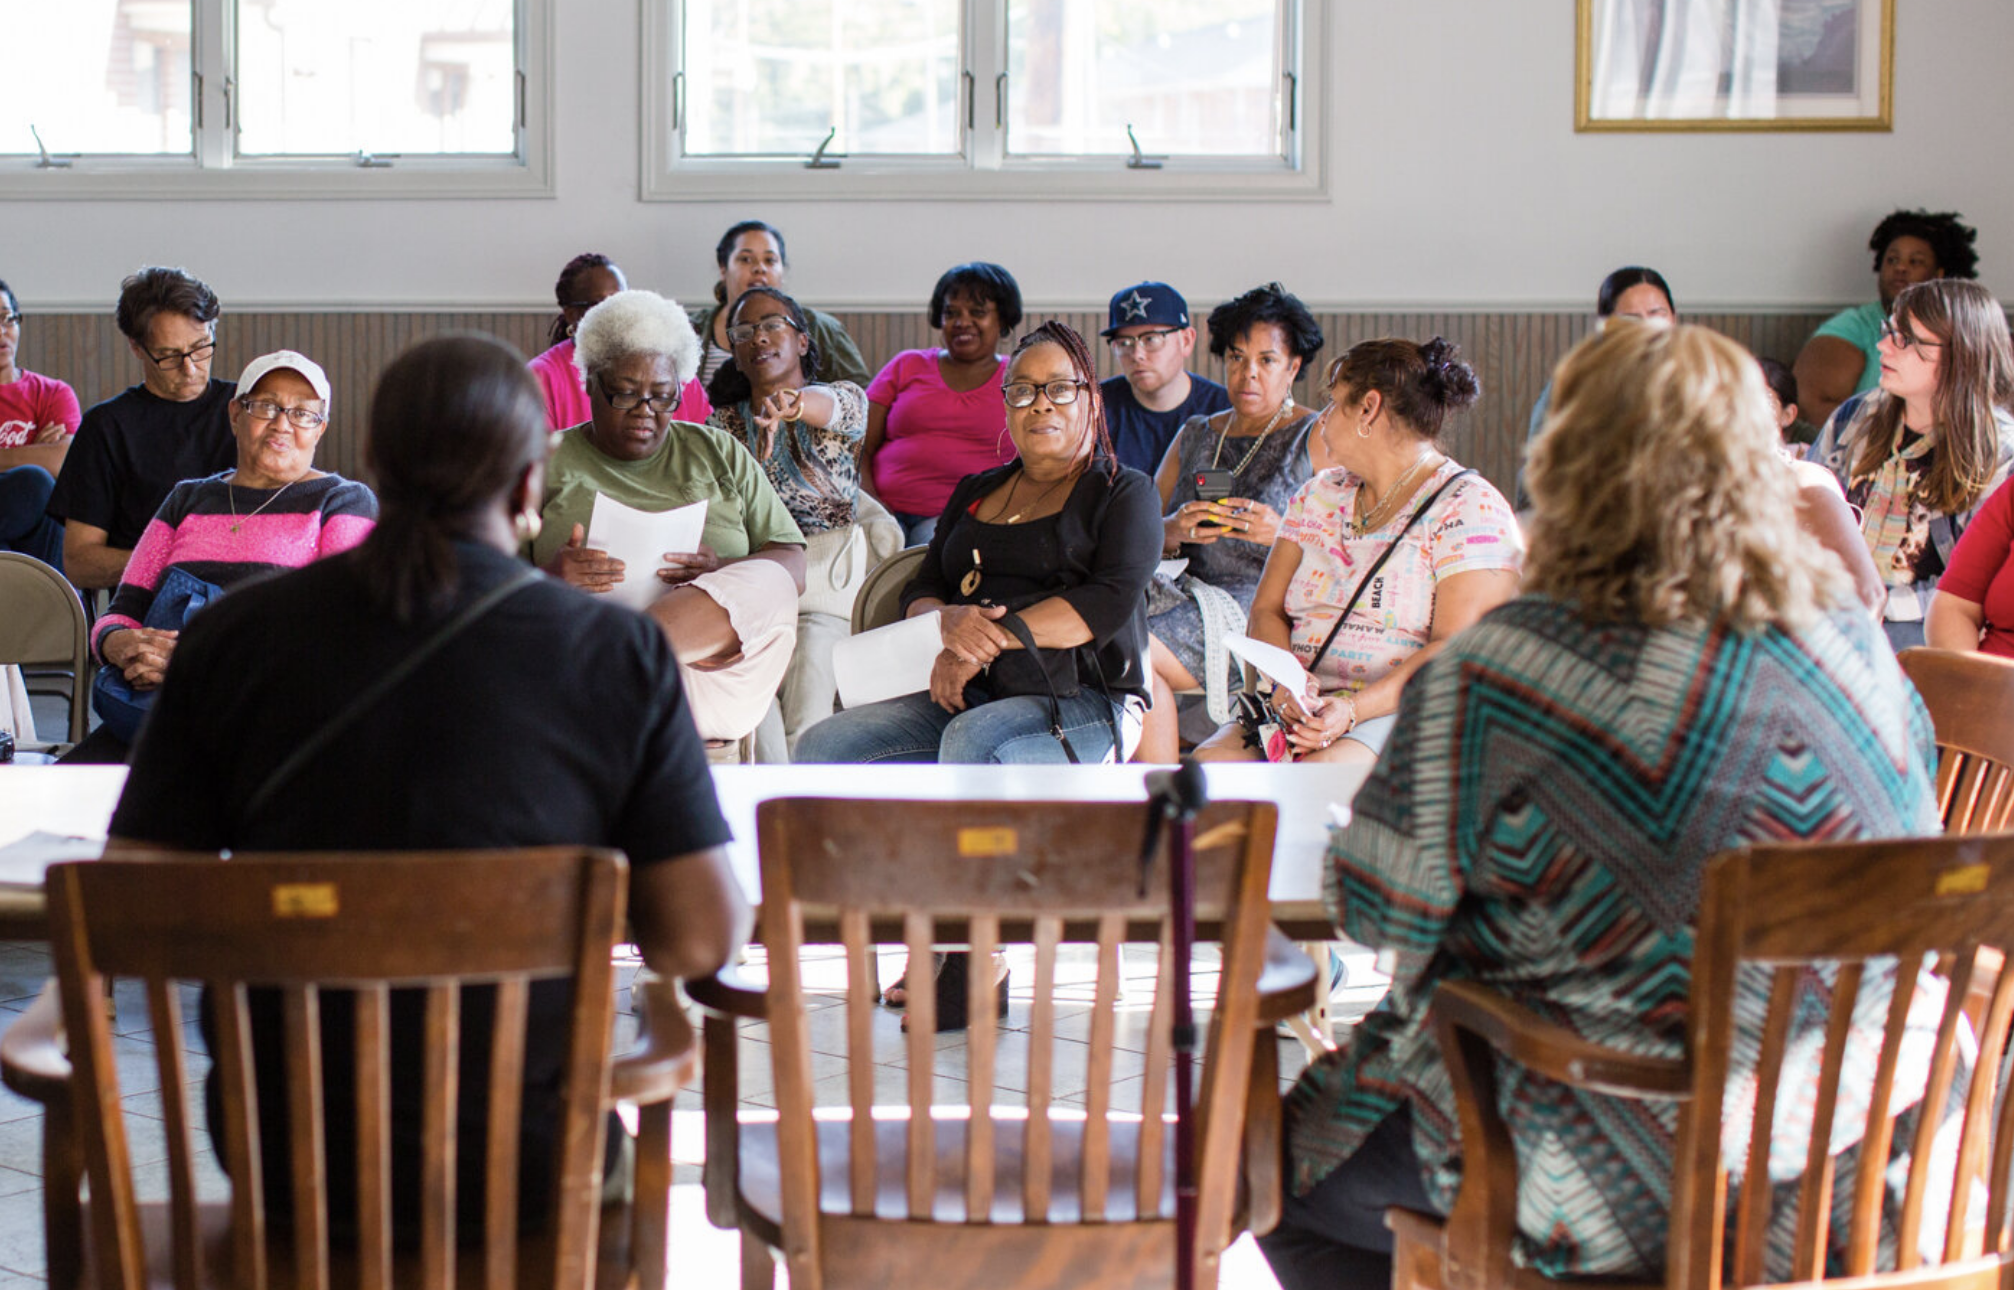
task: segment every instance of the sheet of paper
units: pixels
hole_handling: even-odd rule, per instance
[[[1235,656],[1254,667],[1259,673],[1298,698],[1308,695],[1310,677],[1291,652],[1274,645],[1240,634],[1225,637],[1225,646]]]
[[[1157,575],[1172,580],[1179,577],[1187,569],[1189,560],[1185,557],[1170,559],[1165,559],[1159,562],[1156,571]]]
[[[587,534],[587,544],[625,562],[624,579],[607,594],[616,602],[641,611],[666,591],[668,586],[655,576],[666,553],[696,552],[701,542],[707,509],[705,500],[657,514],[640,511],[597,493]]]
[[[833,669],[842,706],[849,708],[927,690],[934,661],[943,647],[939,613],[934,611],[842,639],[833,648]]]
[[[48,867],[62,861],[99,859],[107,843],[103,840],[36,831],[0,848],[0,887],[41,889]]]

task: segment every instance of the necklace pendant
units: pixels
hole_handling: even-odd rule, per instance
[[[967,573],[961,581],[959,587],[961,594],[968,597],[975,592],[981,581],[981,575],[979,570],[975,568]]]

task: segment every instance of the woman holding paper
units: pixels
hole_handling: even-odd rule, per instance
[[[625,290],[589,310],[575,331],[575,356],[590,395],[592,419],[561,436],[547,468],[540,530],[532,544],[533,560],[548,572],[587,592],[608,594],[635,578],[656,579],[643,609],[665,632],[682,669],[699,733],[710,741],[734,741],[753,730],[773,699],[794,647],[797,603],[804,582],[804,538],[758,464],[734,439],[718,429],[674,420],[684,386],[698,366],[698,341],[682,308],[655,293]],[[699,538],[690,549],[649,554],[655,569],[634,568],[587,541],[598,498],[653,515],[700,503],[705,509]]]
[[[1448,639],[1517,593],[1524,546],[1510,505],[1488,481],[1449,458],[1436,444],[1448,413],[1473,403],[1481,391],[1475,374],[1449,342],[1437,337],[1426,344],[1392,338],[1358,344],[1331,364],[1320,432],[1337,467],[1312,478],[1290,501],[1256,593],[1248,631],[1258,641],[1289,650],[1312,676],[1306,693],[1275,692],[1274,704],[1288,752],[1299,759],[1371,762],[1383,747],[1406,679]],[[1254,760],[1267,755],[1244,725],[1225,725],[1196,751],[1199,760]]]

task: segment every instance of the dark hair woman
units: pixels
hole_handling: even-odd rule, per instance
[[[730,225],[715,247],[719,277],[712,289],[713,303],[688,310],[694,330],[701,340],[699,378],[707,383],[732,356],[733,347],[726,333],[730,312],[745,292],[756,287],[783,288],[790,265],[783,232],[765,221],[750,218]],[[804,309],[808,333],[818,351],[817,379],[823,382],[846,380],[864,386],[871,372],[840,320],[814,309]]]
[[[607,255],[589,252],[574,257],[563,268],[553,290],[559,310],[548,331],[549,348],[532,359],[528,365],[543,391],[548,423],[553,429],[567,429],[587,422],[592,414],[591,402],[575,358],[574,334],[587,312],[602,301],[628,288],[624,273]],[[680,413],[687,421],[704,422],[712,410],[702,381],[693,378],[681,392]]]
[[[382,501],[381,523],[356,550],[237,590],[191,623],[143,736],[112,827],[114,848],[129,844],[207,851],[389,850],[586,844],[621,848],[629,858],[629,913],[647,963],[666,976],[694,976],[722,965],[748,933],[748,908],[720,846],[727,837],[670,647],[649,622],[531,573],[512,554],[537,510],[547,434],[540,397],[519,353],[489,338],[461,335],[426,340],[393,360],[371,404],[368,446]],[[563,1053],[552,1050],[571,1006],[567,985],[534,985],[520,1042],[526,1047],[520,1222],[537,1223],[548,1210]],[[352,1008],[347,994],[321,996],[331,1194],[356,1196]],[[418,1195],[422,1009],[401,990],[391,999],[393,1193]],[[286,1089],[273,1086],[284,1033],[279,999],[255,990],[251,1008],[263,1132],[285,1142]],[[464,1007],[461,1052],[480,1069],[495,1038],[492,1009],[478,997]],[[483,1227],[481,1152],[459,1161],[460,1231]],[[460,1106],[464,1134],[485,1123],[479,1080]],[[287,1170],[266,1173],[267,1203],[286,1213]],[[402,1229],[418,1218],[401,1205],[393,1220]]]
[[[68,383],[21,368],[19,360],[23,318],[17,297],[5,282],[0,280],[0,549],[28,555],[62,570],[63,527],[47,517],[45,510],[81,415],[77,397]]]
[[[1006,439],[998,395],[1008,363],[997,351],[1001,342],[1022,320],[1019,286],[1007,270],[996,264],[976,262],[955,266],[940,276],[930,297],[929,322],[942,333],[943,346],[903,351],[890,360],[867,387],[868,423],[861,454],[862,484],[897,517],[910,544],[928,541],[947,498],[964,477],[1010,462],[1014,454]]]

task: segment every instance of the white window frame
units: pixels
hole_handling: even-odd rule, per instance
[[[966,110],[959,133],[960,152],[939,157],[838,157],[838,168],[810,169],[802,158],[687,156],[683,151],[682,0],[642,0],[640,199],[647,201],[714,201],[739,198],[790,200],[883,200],[901,198],[992,201],[1022,199],[1183,201],[1322,200],[1326,198],[1324,130],[1327,112],[1324,64],[1329,6],[1322,0],[1297,0],[1285,6],[1281,36],[1286,52],[1281,89],[1287,111],[1286,159],[1169,157],[1157,168],[1129,168],[1124,157],[1009,156],[1006,149],[1006,106],[1000,96],[1007,72],[1007,0],[962,0],[961,92]]]
[[[553,156],[556,29],[559,0],[516,0],[515,52],[518,71],[518,115],[513,156],[401,156],[375,159],[367,166],[358,156],[237,156],[232,80],[235,63],[235,0],[192,0],[191,47],[194,153],[165,156],[108,153],[55,156],[59,164],[48,167],[37,155],[0,155],[0,200],[218,199],[547,198],[556,196]]]

